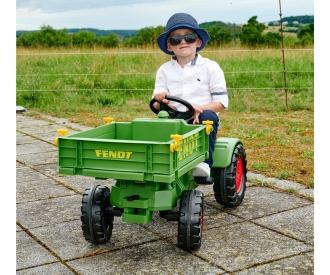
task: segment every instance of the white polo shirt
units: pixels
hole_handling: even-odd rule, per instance
[[[224,74],[218,63],[207,58],[203,58],[199,53],[193,60],[182,68],[175,59],[165,63],[158,69],[156,76],[155,87],[153,95],[165,91],[169,93],[169,95],[178,97],[183,99],[194,105],[201,105],[213,102],[220,102],[227,110],[228,106],[228,96]],[[182,105],[177,104],[173,103],[179,110],[182,109]]]

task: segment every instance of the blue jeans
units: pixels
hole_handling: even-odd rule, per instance
[[[209,158],[204,162],[207,163],[210,167],[210,169],[213,165],[213,154],[216,140],[217,136],[217,132],[220,124],[220,121],[218,115],[214,112],[210,110],[205,110],[199,115],[199,120],[201,125],[202,123],[202,121],[209,120],[213,121],[213,131],[210,133],[209,138]],[[191,119],[187,122],[190,124],[194,123],[193,122],[193,119]]]

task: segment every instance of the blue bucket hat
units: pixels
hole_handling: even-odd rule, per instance
[[[171,32],[176,30],[179,29],[185,28],[193,30],[198,36],[199,38],[202,42],[201,46],[196,49],[196,51],[199,51],[204,48],[210,38],[209,35],[206,30],[200,28],[195,18],[188,14],[184,13],[176,13],[170,17],[167,23],[165,28],[165,32],[159,35],[158,39],[157,37],[157,42],[160,49],[167,54],[172,55],[174,55],[174,53],[167,50],[167,40]]]

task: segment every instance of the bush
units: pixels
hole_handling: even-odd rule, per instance
[[[95,45],[96,41],[96,36],[94,33],[86,31],[80,31],[72,35],[72,42],[74,46],[83,47],[91,47]]]
[[[263,38],[262,33],[265,29],[267,27],[263,24],[258,22],[257,20],[257,16],[253,16],[248,20],[247,24],[243,25],[243,26],[239,35],[240,40],[243,45],[251,46],[255,46],[263,43]]]
[[[119,44],[119,39],[117,35],[113,33],[110,33],[110,34],[106,36],[102,36],[98,37],[97,42],[101,46],[110,48],[117,47]]]

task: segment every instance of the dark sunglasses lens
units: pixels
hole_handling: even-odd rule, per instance
[[[179,45],[183,39],[188,43],[190,44],[195,42],[197,39],[197,35],[193,33],[192,34],[188,34],[183,36],[171,37],[169,37],[168,42],[173,46]]]
[[[183,38],[170,37],[169,39],[169,43],[174,46],[179,45],[181,43],[182,39]]]
[[[190,35],[186,35],[184,38],[187,43],[193,43],[197,40],[197,36],[194,34],[188,34]]]

